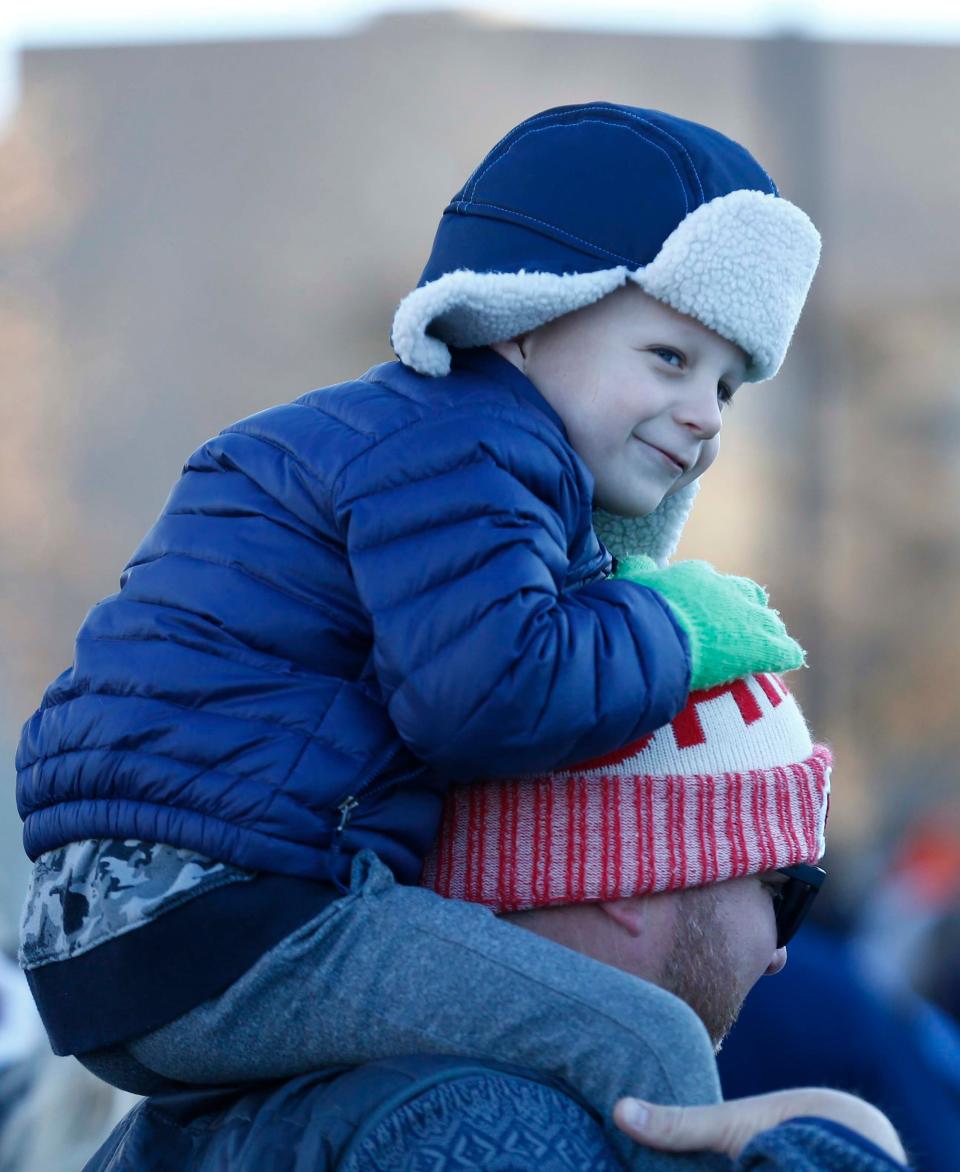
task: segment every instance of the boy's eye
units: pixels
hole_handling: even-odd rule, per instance
[[[734,392],[725,382],[719,382],[717,390],[717,397],[722,407],[732,404],[734,396]]]
[[[676,367],[683,367],[685,360],[683,354],[669,347],[653,347],[651,351],[670,365]]]
[[[770,880],[761,880],[761,885],[769,894],[775,905],[783,898],[783,883]]]

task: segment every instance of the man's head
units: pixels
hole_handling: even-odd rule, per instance
[[[786,947],[777,947],[772,890],[787,880],[777,872],[771,872],[724,881],[710,886],[618,899],[556,906],[504,914],[505,919],[565,946],[653,983],[681,998],[699,1015],[716,1047],[729,1031],[749,990],[762,975],[778,973],[786,962]]]
[[[823,745],[813,745],[797,703],[778,678],[762,674],[692,695],[686,708],[671,723],[618,753],[546,775],[493,781],[459,787],[449,794],[438,843],[425,868],[423,882],[445,895],[484,904],[544,936],[655,983],[683,998],[698,1012],[718,1045],[747,993],[759,976],[780,970],[786,953],[779,945],[775,905],[787,878],[780,869],[814,863],[821,857],[829,790],[830,754]]]

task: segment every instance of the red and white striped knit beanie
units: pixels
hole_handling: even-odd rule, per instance
[[[803,862],[815,863],[823,854],[831,759],[828,748],[813,744],[799,706],[778,676],[758,675],[691,694],[687,706],[671,723],[617,752],[557,772],[458,786],[448,794],[437,844],[426,862],[421,883],[444,896],[483,904],[502,912],[696,887]]]

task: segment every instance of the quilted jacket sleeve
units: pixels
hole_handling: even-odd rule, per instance
[[[487,416],[446,410],[394,433],[351,462],[343,471],[336,494],[357,591],[373,622],[376,671],[396,729],[415,754],[451,778],[550,768],[616,749],[670,720],[683,705],[690,677],[687,640],[658,594],[629,582],[599,581],[570,589],[571,540],[589,524],[589,486],[576,458],[560,437],[529,426],[518,413]]]

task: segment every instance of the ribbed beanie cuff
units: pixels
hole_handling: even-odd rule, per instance
[[[762,675],[694,694],[676,720],[619,752],[556,773],[458,786],[449,793],[437,846],[427,861],[421,882],[444,896],[486,905],[499,912],[640,895],[694,887],[818,859],[823,855],[831,756],[825,745],[813,745],[798,705],[777,676]]]

